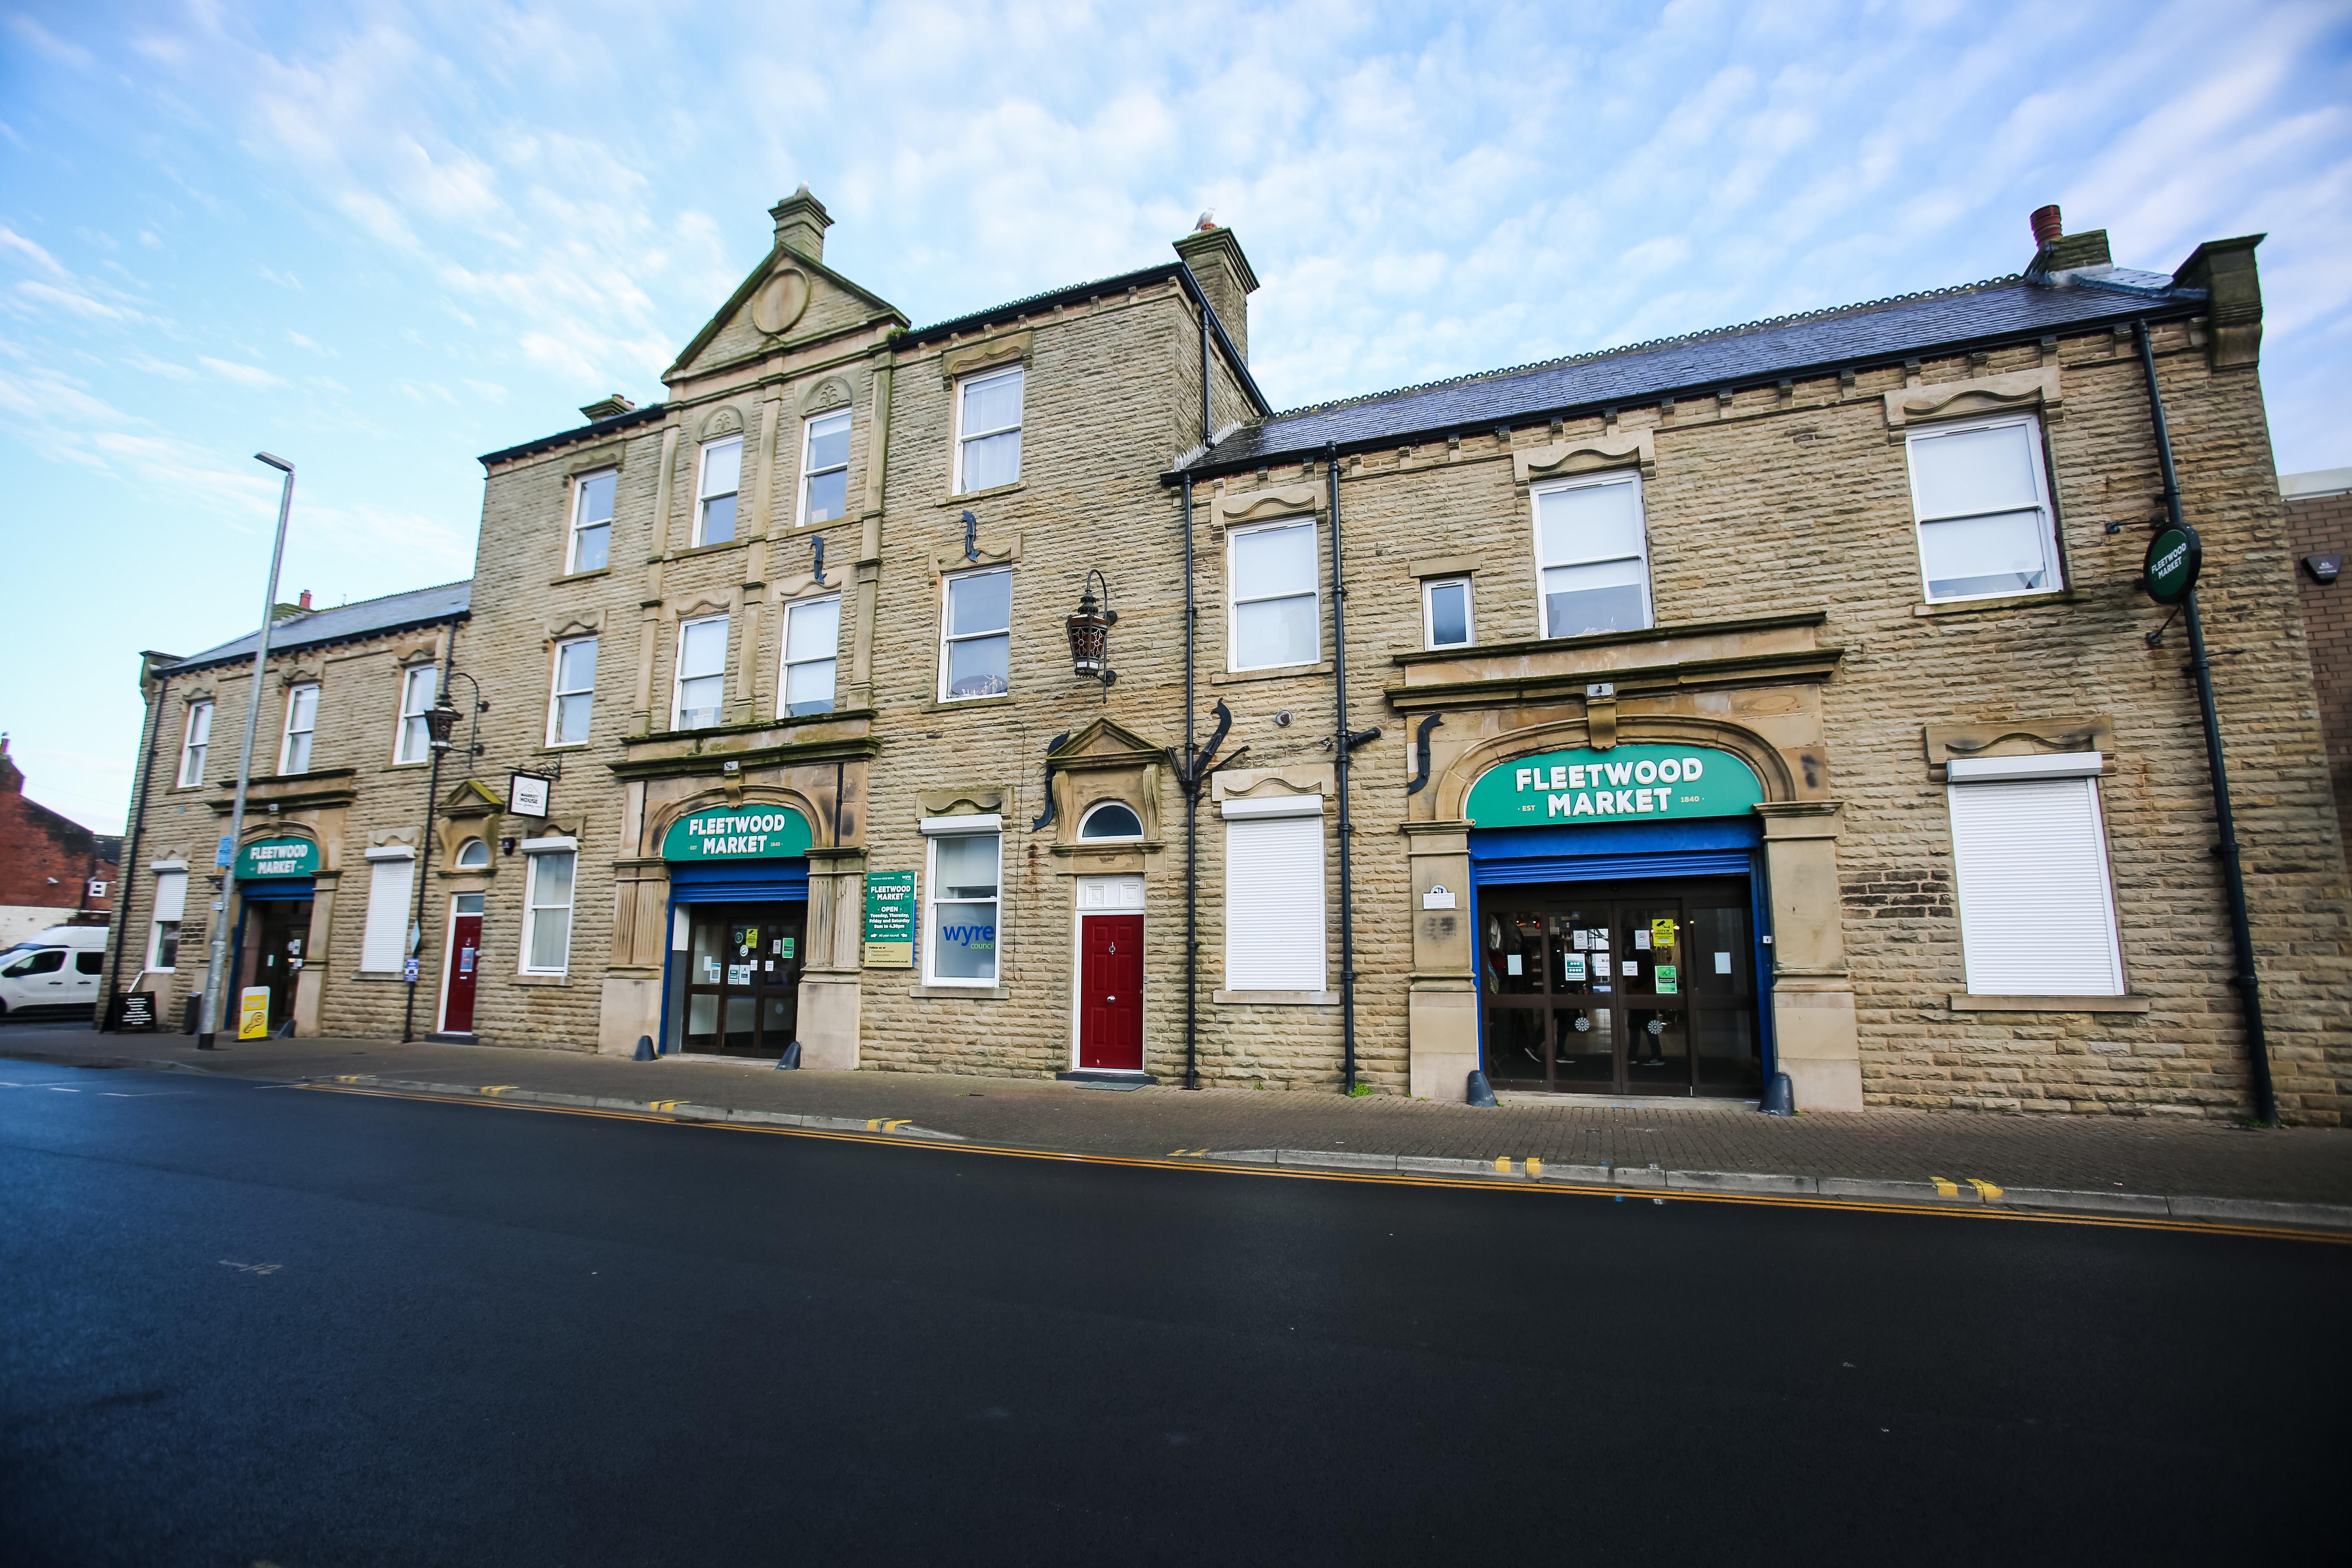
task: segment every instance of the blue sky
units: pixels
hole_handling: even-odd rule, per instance
[[[610,389],[655,400],[658,373],[769,245],[768,205],[806,180],[836,217],[826,258],[923,321],[1160,259],[1204,208],[1234,228],[1255,265],[1253,368],[1282,405],[2014,271],[2031,256],[2026,213],[2057,200],[2073,228],[2107,227],[2120,262],[2169,270],[2202,239],[2265,230],[2265,386],[2283,469],[2352,465],[2340,391],[2352,339],[2352,14],[2344,5],[1890,3],[1439,7],[1402,4],[722,6],[704,4],[47,5],[0,7],[0,500],[9,555],[0,639],[13,678],[0,716],[36,797],[103,830],[122,824],[139,724],[136,650],[196,651],[256,620],[277,491],[249,452],[278,450],[302,468],[283,585],[328,604],[466,576],[481,496],[477,454],[577,423],[576,406]]]

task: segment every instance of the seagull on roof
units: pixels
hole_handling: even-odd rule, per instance
[[[1218,226],[1215,221],[1213,209],[1202,211],[1196,223],[1196,232],[1211,230]]]

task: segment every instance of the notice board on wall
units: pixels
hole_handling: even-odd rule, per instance
[[[909,968],[913,967],[918,872],[907,871],[869,871],[866,875],[862,963],[866,967]]]

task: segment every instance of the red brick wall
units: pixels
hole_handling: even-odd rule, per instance
[[[2300,563],[2305,556],[2326,553],[2352,557],[2352,492],[2288,500],[2286,507],[2290,542],[2309,647],[2337,813],[2347,839],[2352,839],[2352,576],[2330,584],[2320,584]]]
[[[23,795],[25,776],[0,745],[0,905],[50,907],[73,911],[72,918],[102,924],[109,917],[119,885],[120,839],[102,836]],[[93,879],[105,883],[106,894],[93,898],[89,889]]]

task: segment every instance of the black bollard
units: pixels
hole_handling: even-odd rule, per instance
[[[1774,1075],[1768,1085],[1759,1106],[1761,1112],[1768,1115],[1785,1117],[1796,1115],[1796,1110],[1793,1101],[1793,1085],[1788,1074],[1781,1072]]]
[[[800,1042],[794,1040],[788,1045],[776,1064],[777,1070],[798,1069],[801,1064],[802,1047]]]
[[[636,1045],[633,1059],[639,1062],[656,1061],[656,1058],[650,1036],[641,1036]]]
[[[1467,1076],[1466,1101],[1471,1107],[1496,1108],[1498,1104],[1496,1095],[1483,1070],[1473,1069]]]

